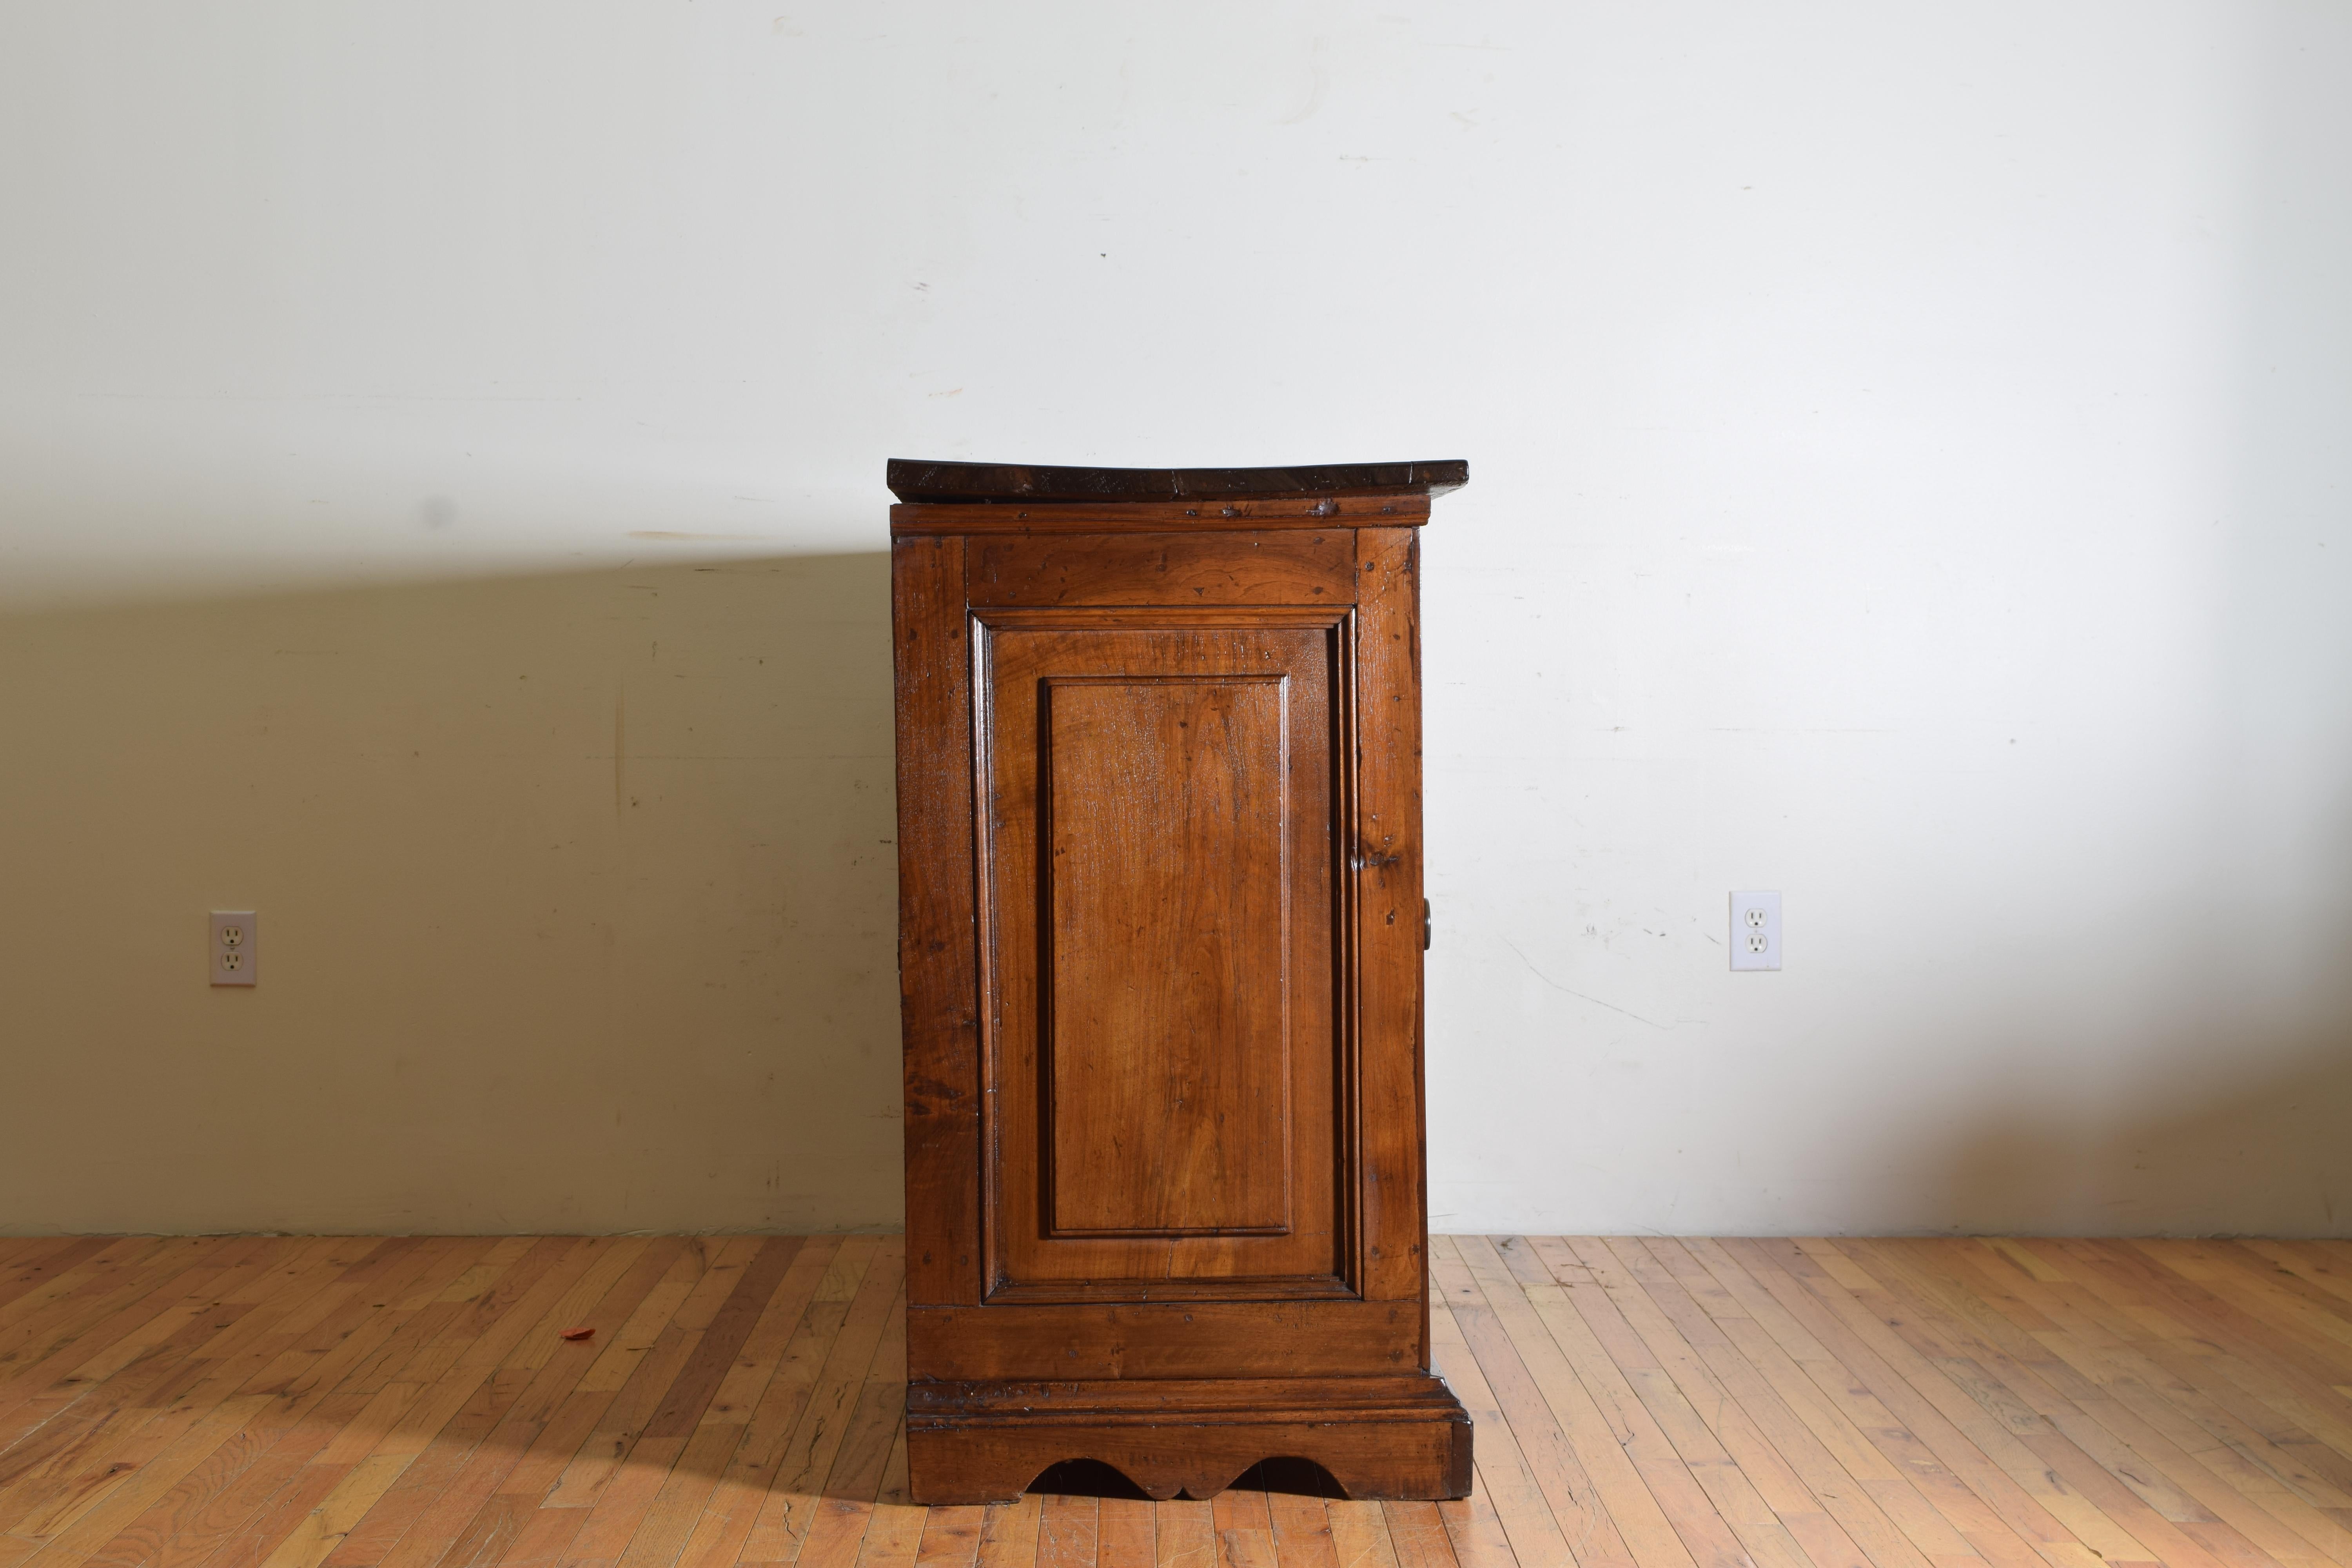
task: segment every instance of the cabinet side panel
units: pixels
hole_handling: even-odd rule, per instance
[[[1358,766],[1354,859],[1358,879],[1357,1006],[1365,1297],[1377,1300],[1417,1300],[1425,1292],[1426,1222],[1420,1058],[1423,903],[1420,652],[1418,639],[1418,533],[1412,528],[1359,530]]]
[[[906,1157],[907,1290],[910,1304],[976,1305],[981,1289],[980,1046],[976,937],[971,644],[964,597],[965,542],[950,537],[902,540],[894,545],[893,572],[899,905]]]

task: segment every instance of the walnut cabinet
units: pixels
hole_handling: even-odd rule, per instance
[[[1352,1498],[1462,1497],[1471,1479],[1468,1418],[1430,1365],[1423,1140],[1419,537],[1432,499],[1467,477],[1458,461],[1295,469],[1107,470],[896,461],[891,467],[908,1224],[908,1461],[919,1503],[1009,1500],[1056,1460],[1102,1460],[1155,1497],[1212,1495],[1260,1458],[1313,1459]]]

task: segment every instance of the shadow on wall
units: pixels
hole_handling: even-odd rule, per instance
[[[2195,764],[2211,769],[2203,817],[2144,849],[2174,880],[2137,913],[2131,941],[2108,949],[2138,973],[2086,966],[2079,983],[2108,990],[2145,1062],[2089,1087],[2065,1059],[2080,1038],[2061,1021],[2039,1020],[2047,1046],[2018,1056],[2019,1079],[2045,1086],[2042,1098],[1979,1113],[1945,1158],[1921,1211],[1982,1233],[2352,1236],[2352,544],[2344,527],[2352,455],[2342,437],[2352,416],[2352,301],[2340,284],[2352,261],[2352,198],[2309,150],[2343,142],[2348,121],[2337,79],[2352,47],[2352,14],[2340,7],[2267,6],[2232,14],[2231,30],[2243,53],[2245,116],[2233,209],[2220,225],[2242,299],[2217,390],[2234,418],[2228,504],[2211,520],[2214,618],[2176,626],[2177,636],[2211,638],[2211,689],[2182,692],[2173,718],[2210,737]]]
[[[2055,1109],[1989,1118],[1976,1132],[1962,1135],[1950,1157],[1946,1194],[1935,1213],[1968,1216],[1966,1228],[1980,1234],[2217,1235],[2242,1231],[2246,1215],[2274,1216],[2264,1234],[2307,1237],[2352,1236],[2352,1038],[2316,1047],[2294,1066],[2282,1065],[2177,1110],[2112,1126],[2095,1114],[2071,1120]]]
[[[877,552],[257,596],[226,601],[27,614],[0,620],[0,820],[8,824],[10,896],[0,914],[0,978],[10,1009],[0,1053],[0,1231],[575,1232],[845,1229],[895,1226],[900,1217],[888,556]],[[257,910],[259,984],[248,991],[206,984],[205,910]]]

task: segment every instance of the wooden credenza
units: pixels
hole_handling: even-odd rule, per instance
[[[1470,1486],[1470,1424],[1429,1365],[1421,1022],[1423,948],[1417,538],[1432,497],[1465,481],[1462,462],[1239,470],[1124,470],[891,463],[908,1226],[908,1458],[918,1502],[1010,1500],[1057,1460],[1102,1460],[1155,1497],[1212,1495],[1260,1458],[1311,1458],[1354,1498],[1460,1498]]]

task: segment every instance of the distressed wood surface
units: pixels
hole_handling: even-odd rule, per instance
[[[1232,500],[1395,492],[1431,495],[1446,493],[1467,483],[1466,459],[1226,468],[1123,468],[894,459],[887,464],[887,485],[902,502],[1139,502]]]
[[[903,1252],[896,1237],[801,1238],[0,1238],[0,1563],[62,1568],[730,1568],[738,1563],[934,1568],[1486,1568],[1499,1564],[1921,1568],[2352,1564],[2352,1244],[2338,1241],[1803,1240],[1434,1237],[1435,1362],[1478,1423],[1476,1486],[1462,1503],[1378,1503],[1263,1489],[1273,1466],[1207,1502],[1028,1495],[1016,1503],[923,1510],[905,1501]]]
[[[1356,600],[1354,531],[1342,529],[1200,532],[981,535],[969,547],[966,595],[972,605],[1351,604]]]
[[[993,1303],[1021,1299],[1021,1288],[1055,1284],[1109,1301],[1162,1299],[1188,1279],[1197,1300],[1247,1301],[1246,1279],[1320,1281],[1341,1292],[1333,1003],[1335,683],[1341,611],[1264,610],[1235,606],[1218,626],[1193,626],[1189,606],[1177,625],[1088,626],[1078,611],[995,611],[982,656],[988,706],[980,769],[987,784],[982,900],[992,938],[988,996],[996,1049],[989,1081],[996,1117]]]
[[[966,545],[961,537],[900,540],[893,549],[893,607],[903,1087],[908,1211],[920,1216],[908,1266],[910,1299],[919,1305],[977,1304],[982,1282],[980,1016],[977,1005],[981,932],[975,903],[971,632],[964,600]]]
[[[1198,501],[969,505],[954,503],[903,502],[889,509],[893,537],[1150,534],[1165,537],[1191,531],[1228,532],[1234,531],[1303,530],[1425,524],[1430,515],[1429,495],[1390,491],[1368,495],[1284,497]]]
[[[898,572],[903,987],[908,1005],[908,1364],[918,1381],[964,1384],[958,1401],[908,1412],[906,1463],[917,1500],[967,1507],[1012,1497],[1045,1462],[1111,1461],[1153,1497],[1201,1496],[1267,1456],[1320,1462],[1360,1500],[1461,1499],[1471,1482],[1470,1423],[1430,1367],[1422,1169],[1419,637],[1416,529],[1462,465],[1216,473],[898,465],[893,521]],[[1139,1424],[1088,1409],[1029,1410],[1024,1383],[1186,1380],[1249,1394]],[[1330,1415],[1346,1384],[1384,1378],[1420,1389],[1413,1401]],[[940,1102],[976,1081],[978,1156]],[[961,551],[964,640],[948,627],[947,549]],[[934,826],[973,789],[968,849]],[[976,1222],[978,1263],[961,1284],[938,1276],[941,1258],[963,1259]],[[965,908],[979,963],[965,968]],[[968,710],[943,698],[968,684]]]

